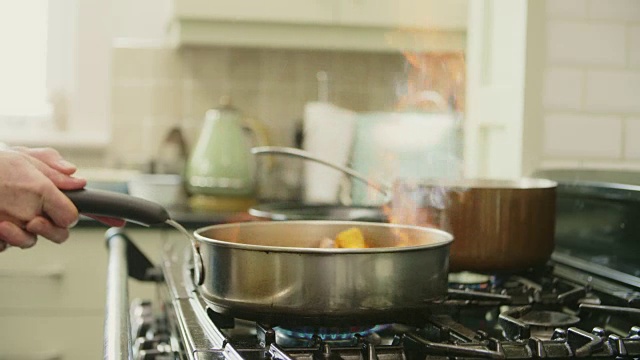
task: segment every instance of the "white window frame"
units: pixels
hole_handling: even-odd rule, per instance
[[[49,0],[47,75],[47,86],[57,118],[55,130],[36,131],[17,128],[13,131],[0,130],[0,141],[13,145],[38,146],[51,146],[59,148],[102,148],[108,145],[111,139],[110,118],[110,70],[112,37],[111,26],[111,8],[110,1],[98,0]]]

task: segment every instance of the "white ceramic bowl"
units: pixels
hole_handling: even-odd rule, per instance
[[[130,195],[155,202],[166,207],[178,204],[185,201],[185,195],[183,187],[182,178],[180,175],[166,174],[141,174],[131,179],[128,183],[128,191]]]

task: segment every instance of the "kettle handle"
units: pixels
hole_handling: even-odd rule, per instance
[[[268,130],[264,124],[257,119],[252,117],[246,117],[242,119],[243,126],[242,124],[243,129],[247,130],[252,133],[256,140],[256,147],[267,147],[271,145],[271,141]],[[273,168],[274,162],[273,158],[267,157],[265,160],[266,169],[270,170]]]
[[[264,124],[258,120],[254,118],[250,117],[246,117],[242,119],[242,123],[243,128],[251,132],[255,136],[256,140],[258,146],[269,146],[271,143],[269,134],[268,130]]]

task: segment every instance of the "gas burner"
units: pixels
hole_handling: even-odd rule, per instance
[[[390,325],[377,325],[372,327],[368,326],[336,327],[327,328],[319,327],[301,327],[293,328],[275,327],[276,337],[276,343],[285,346],[300,346],[305,347],[314,346],[321,342],[328,343],[335,346],[352,346],[356,344],[359,338],[366,338],[372,343],[380,342],[376,338],[375,334],[390,327]]]
[[[539,311],[533,310],[520,317],[520,320],[526,324],[531,326],[546,327],[561,327],[574,325],[580,321],[578,317],[570,315],[565,313],[552,311]]]
[[[504,335],[507,339],[514,340],[519,340],[528,338],[532,336],[541,339],[551,339],[556,328],[567,328],[580,322],[580,318],[566,313],[553,311],[534,310],[529,306],[523,306],[510,309],[504,312],[499,315],[499,322],[504,331]]]
[[[448,277],[449,286],[455,289],[478,290],[485,290],[491,287],[492,283],[492,277],[487,275],[469,272],[460,272],[456,273],[450,273]]]

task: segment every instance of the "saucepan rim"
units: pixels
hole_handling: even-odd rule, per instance
[[[537,178],[498,179],[496,178],[465,178],[452,180],[446,179],[399,179],[394,182],[395,186],[405,184],[419,186],[436,186],[467,189],[487,189],[510,190],[551,189],[558,187],[558,183],[549,179]]]
[[[339,211],[343,210],[357,212],[357,211],[368,212],[372,215],[378,215],[382,213],[380,206],[356,205],[347,205],[307,202],[299,202],[290,201],[286,202],[279,202],[258,204],[250,208],[247,212],[251,215],[260,218],[282,221],[286,220],[293,221],[299,220],[356,221],[360,222],[362,220],[355,219],[306,218],[295,214],[296,211],[303,212],[310,210],[325,210],[329,211],[334,210]],[[365,221],[369,223],[374,221]]]
[[[345,254],[365,254],[416,251],[439,248],[450,245],[454,239],[453,234],[439,229],[408,225],[351,221],[307,220],[295,220],[293,221],[261,221],[213,225],[201,228],[194,231],[194,236],[198,241],[203,243],[232,248],[264,252],[285,253]],[[217,239],[202,235],[212,229],[222,229],[238,227],[256,227],[279,226],[287,226],[287,224],[296,225],[343,225],[346,227],[359,227],[363,228],[380,227],[402,230],[426,232],[436,235],[441,238],[432,243],[423,245],[412,246],[390,247],[362,248],[355,249],[341,248],[319,248],[297,247],[270,246],[231,242]]]

